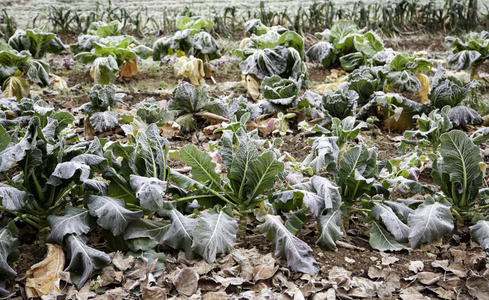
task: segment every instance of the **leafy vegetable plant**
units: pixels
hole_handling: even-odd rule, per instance
[[[485,60],[489,58],[489,32],[485,31],[479,32],[481,33],[473,32],[468,34],[465,43],[459,38],[448,36],[445,39],[445,44],[453,48],[453,54],[448,57],[448,62],[451,68],[456,70],[471,69],[470,75],[472,80],[477,74],[477,69]]]
[[[39,28],[34,29],[29,29],[25,30],[18,29],[13,36],[11,36],[7,43],[14,49],[20,52],[25,50],[29,52],[34,59],[39,59],[43,57],[46,53],[50,53],[59,54],[66,49],[65,47],[59,38],[53,33],[43,32],[43,30]]]
[[[114,128],[119,125],[118,117],[119,113],[109,108],[116,106],[120,102],[121,102],[126,95],[122,93],[116,93],[115,88],[109,85],[103,87],[97,84],[93,87],[88,96],[90,102],[85,104],[80,107],[80,111],[90,116],[87,119],[96,131],[103,132]]]
[[[205,62],[222,57],[221,56],[218,45],[214,38],[207,32],[201,30],[210,28],[214,25],[211,20],[201,17],[189,17],[181,16],[176,20],[176,25],[179,30],[174,34],[159,39],[154,43],[153,48],[154,49],[153,56],[153,61],[159,61],[166,56],[176,52],[180,56],[184,55],[189,57],[192,56],[201,59]]]
[[[41,60],[33,59],[28,51],[23,51],[19,52],[8,45],[0,41],[0,85],[10,98],[15,96],[20,102],[21,98],[28,96],[30,88],[25,78],[43,87],[49,85],[49,65]]]
[[[104,85],[114,81],[119,74],[119,79],[125,78],[129,78],[137,74],[137,69],[136,58],[147,59],[152,53],[153,50],[143,45],[134,46],[132,37],[127,37],[117,41],[109,41],[104,44],[96,42],[93,42],[94,48],[89,52],[81,52],[75,55],[75,59],[86,64],[92,64],[91,74],[94,79],[96,84],[100,84]]]

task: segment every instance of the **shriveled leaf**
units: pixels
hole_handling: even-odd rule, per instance
[[[262,224],[257,227],[261,232],[265,234],[266,238],[274,244],[275,250],[275,255],[282,258],[285,258],[289,267],[295,272],[301,272],[313,275],[319,272],[319,266],[312,254],[312,249],[307,244],[296,237],[285,227],[280,217],[267,214],[262,217],[263,224]]]
[[[217,206],[213,209],[205,212],[201,214],[193,231],[193,240],[192,249],[199,254],[209,263],[213,263],[216,259],[216,255],[228,251],[233,245],[235,241],[238,228],[238,223],[232,216],[232,210],[228,207],[221,208]]]
[[[110,257],[103,252],[92,248],[87,245],[87,238],[83,236],[79,236],[75,234],[71,234],[66,237],[66,244],[69,250],[70,263],[65,270],[71,273],[71,279],[77,286],[79,288],[83,287],[94,271],[101,269],[110,263]]]
[[[61,277],[59,272],[63,271],[65,264],[65,255],[62,246],[48,243],[47,245],[48,249],[45,259],[31,267],[26,273],[27,277],[31,274],[32,278],[27,278],[26,283],[26,292],[28,298],[35,297],[40,297],[54,293],[61,293],[60,284]]]
[[[125,202],[121,199],[117,199],[106,196],[95,196],[91,195],[87,204],[91,215],[98,218],[97,223],[103,228],[112,232],[115,237],[123,233],[130,222],[137,220],[143,217],[143,212],[141,211],[135,212],[125,209]]]

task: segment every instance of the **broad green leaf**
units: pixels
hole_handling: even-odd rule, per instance
[[[374,175],[376,175],[378,170],[377,161],[376,148],[367,149],[364,145],[360,145],[348,151],[340,162],[338,183],[339,183],[342,189],[343,199],[346,201],[353,201],[364,194],[370,192],[374,179]]]
[[[255,160],[251,162],[250,168],[246,175],[248,182],[250,186],[251,194],[250,199],[254,199],[263,193],[267,189],[271,189],[276,181],[276,176],[280,173],[284,171],[284,164],[276,159],[273,152],[266,152],[260,156]]]
[[[198,150],[195,146],[191,145],[186,145],[180,149],[180,158],[192,167],[192,174],[195,180],[204,183],[207,181],[211,181],[218,187],[220,187],[220,179],[219,175],[215,172],[216,164],[212,160],[212,158],[206,153]]]
[[[458,105],[466,98],[470,91],[471,91],[477,86],[477,82],[474,80],[465,85],[461,81],[455,77],[451,76],[445,76],[446,71],[441,64],[438,65],[438,69],[432,81],[432,85],[429,94],[427,95],[430,100],[431,104],[440,109],[447,105],[453,107]]]
[[[296,211],[289,217],[288,217],[284,224],[288,231],[289,230],[293,235],[297,235],[302,229],[304,225],[308,222],[308,218],[306,214],[303,209],[300,209]]]
[[[213,209],[202,213],[199,217],[196,225],[193,231],[193,239],[192,250],[199,254],[209,263],[215,262],[217,254],[224,253],[230,249],[234,245],[238,228],[238,223],[232,216],[232,210],[228,207],[221,208],[217,206]]]
[[[12,261],[14,261],[18,258],[19,254],[17,249],[18,245],[18,230],[14,222],[9,222],[6,226],[0,229],[0,284],[3,284],[4,281],[8,279],[14,278],[17,274],[9,265]]]
[[[247,175],[251,170],[252,165],[250,164],[258,158],[258,152],[255,145],[250,141],[247,141],[240,143],[237,151],[228,170],[228,177],[230,181],[232,187],[235,193],[242,202],[247,193],[251,192],[251,188],[248,184],[248,179]]]
[[[478,164],[483,160],[479,149],[463,131],[455,130],[441,135],[441,153],[442,159],[438,159],[433,165],[433,170],[432,175],[434,180],[440,187],[442,191],[454,201],[456,205],[463,208],[471,204],[478,195],[479,189],[482,184],[482,172]]]
[[[265,234],[266,238],[274,244],[276,256],[287,260],[287,264],[290,269],[295,272],[301,272],[313,275],[319,272],[319,266],[312,254],[312,248],[292,234],[284,225],[280,217],[267,214],[261,218],[262,224],[256,227]]]
[[[46,241],[50,243],[55,243],[63,245],[63,240],[66,235],[70,234],[74,234],[80,236],[89,232],[91,228],[90,226],[91,218],[88,210],[71,206],[66,206],[65,214],[62,216],[50,215],[47,219],[49,224],[51,228],[51,232]]]
[[[395,212],[397,216],[399,216],[404,223],[407,223],[409,215],[414,213],[414,210],[405,204],[401,202],[388,201],[384,201],[384,204],[388,206]]]
[[[410,227],[409,241],[412,248],[416,248],[420,245],[430,243],[441,238],[446,234],[450,233],[454,227],[453,222],[453,218],[449,207],[438,202],[430,203],[425,202],[418,207],[413,214],[408,217],[408,223]]]
[[[469,227],[472,238],[485,250],[489,249],[489,221],[484,220],[480,220],[474,225]]]
[[[320,232],[320,236],[316,243],[318,245],[323,248],[328,248],[326,249],[337,251],[337,248],[335,242],[341,238],[343,234],[341,229],[342,225],[342,212],[339,204],[332,209],[328,209],[325,214],[318,216],[318,229]]]
[[[341,66],[347,71],[350,71],[364,64],[365,64],[366,59],[364,55],[360,52],[355,52],[340,57]]]
[[[162,209],[158,213],[169,218],[172,222],[170,227],[166,233],[163,240],[164,243],[169,246],[176,250],[184,249],[187,258],[190,259],[194,258],[194,254],[192,249],[193,239],[193,231],[197,224],[198,220],[186,217],[183,215],[176,209],[172,207],[173,208],[167,209]]]
[[[0,153],[6,149],[10,143],[11,142],[11,138],[4,127],[0,125]]]
[[[25,191],[21,191],[16,188],[6,184],[0,183],[0,198],[2,206],[9,210],[16,211],[20,211],[24,206],[27,199],[27,195]]]
[[[397,241],[403,242],[407,242],[410,231],[409,227],[399,219],[399,218],[390,207],[384,204],[380,203],[375,203],[370,213],[373,218],[378,221],[381,219],[384,224],[389,232],[394,236]]]
[[[392,237],[388,231],[383,228],[380,224],[375,221],[372,221],[372,226],[368,233],[370,237],[369,242],[372,248],[376,249],[380,251],[398,251],[406,249],[410,249],[402,244]]]
[[[49,65],[46,63],[42,61],[38,60],[29,60],[25,65],[25,69],[28,77],[31,81],[37,84],[42,87],[48,86],[50,84],[49,73]]]
[[[402,70],[404,71],[389,72],[386,77],[387,81],[392,84],[393,87],[397,89],[401,92],[407,91],[412,93],[421,91],[421,84],[419,80],[412,71],[408,70]]]
[[[156,178],[150,178],[134,175],[130,175],[130,182],[131,186],[136,192],[136,196],[139,200],[142,207],[146,209],[154,211],[159,209],[163,207],[164,196],[165,196],[167,189],[167,181],[162,181]]]
[[[143,212],[139,211],[135,212],[125,209],[125,202],[121,199],[117,199],[106,196],[92,196],[89,197],[87,206],[92,216],[97,217],[97,224],[103,228],[112,232],[114,236],[117,236],[123,234],[126,228],[130,223],[143,217]]]
[[[75,234],[71,234],[66,237],[66,244],[69,250],[70,263],[65,270],[66,271],[71,273],[71,280],[76,284],[78,288],[82,288],[90,277],[94,271],[101,269],[110,263],[110,257],[103,252],[92,248],[87,245],[87,238],[83,236],[79,236]]]

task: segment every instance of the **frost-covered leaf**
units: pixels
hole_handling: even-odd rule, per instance
[[[83,236],[79,236],[75,234],[71,234],[66,237],[66,244],[69,250],[70,263],[65,270],[71,272],[71,279],[77,286],[79,288],[83,287],[86,282],[94,271],[101,269],[110,263],[110,257],[103,252],[92,248],[87,245],[87,238]]]
[[[91,218],[88,210],[71,206],[66,206],[65,214],[62,216],[50,215],[47,219],[49,224],[51,228],[51,232],[47,239],[47,242],[52,243],[63,245],[63,240],[66,235],[71,234],[75,234],[80,236],[89,232],[91,228],[90,229]]]
[[[114,128],[118,126],[119,122],[118,118],[119,114],[117,111],[104,111],[102,112],[96,112],[94,113],[89,117],[90,123],[97,132],[105,132]]]
[[[412,248],[416,248],[420,245],[430,243],[435,240],[439,239],[450,232],[454,228],[452,215],[449,207],[438,202],[432,203],[422,203],[415,211],[415,212],[408,217],[408,222],[411,228],[409,236],[409,240]]]
[[[123,233],[130,222],[137,220],[143,217],[143,211],[134,212],[126,209],[124,200],[112,198],[107,196],[92,196],[89,197],[87,205],[92,216],[97,217],[97,224],[103,228],[112,232],[115,237]]]
[[[124,239],[127,240],[139,238],[149,238],[156,241],[158,244],[162,244],[166,233],[169,229],[171,225],[171,222],[167,220],[160,221],[156,221],[147,219],[139,219],[129,224],[124,233]]]
[[[318,217],[318,228],[320,232],[320,237],[316,243],[321,247],[336,251],[337,249],[335,242],[341,238],[343,234],[341,229],[342,223],[342,212],[338,204],[335,208],[327,210],[327,213],[322,215]]]
[[[484,122],[484,120],[479,113],[475,110],[465,106],[461,105],[457,106],[451,108],[448,113],[449,120],[456,126],[477,125],[482,125]]]
[[[186,217],[173,207],[168,209],[163,209],[159,211],[160,214],[168,217],[172,220],[171,226],[166,233],[164,237],[163,242],[167,245],[177,250],[183,249],[185,252],[187,258],[192,259],[194,256],[192,249],[193,239],[193,232],[198,220]]]
[[[199,254],[209,263],[214,263],[217,254],[224,253],[230,249],[235,242],[238,228],[238,223],[232,216],[232,210],[228,207],[221,208],[217,206],[213,209],[202,213],[199,217],[196,225],[193,231],[193,240],[192,249]]]
[[[369,241],[371,246],[375,249],[382,251],[398,251],[409,248],[400,243],[394,238],[390,234],[388,231],[383,228],[380,224],[375,221],[372,221],[372,228],[367,232],[371,236]]]
[[[403,242],[407,242],[410,231],[409,227],[398,218],[398,217],[390,207],[381,203],[375,203],[370,213],[373,218],[378,221],[381,218],[384,224],[390,233],[394,236],[397,241]]]
[[[293,186],[294,192],[297,193],[302,194],[301,200],[307,209],[316,216],[320,215],[324,209],[330,209],[336,206],[341,202],[341,196],[338,187],[333,183],[326,178],[319,176],[313,176],[308,183],[304,183],[298,184]]]
[[[318,137],[313,140],[311,152],[304,160],[301,166],[306,167],[310,166],[314,173],[318,174],[324,169],[330,172],[335,170],[336,168],[339,152],[339,148],[337,144],[338,137]]]
[[[472,238],[485,250],[489,250],[489,221],[484,220],[480,220],[474,225],[469,227]]]
[[[156,178],[151,178],[134,175],[130,175],[130,182],[131,186],[136,192],[136,196],[139,200],[142,207],[149,210],[157,210],[163,207],[164,196],[165,196],[167,189],[167,181],[162,181]]]
[[[0,198],[2,206],[9,210],[16,211],[20,211],[24,207],[27,196],[26,192],[17,189],[11,186],[6,184],[0,183]]]
[[[261,232],[265,234],[266,238],[274,244],[275,250],[275,255],[278,257],[285,258],[289,267],[295,272],[301,272],[313,275],[319,272],[319,266],[312,254],[312,248],[292,234],[284,225],[280,217],[267,214],[260,219],[265,222],[257,227]]]
[[[75,157],[68,162],[64,162],[56,165],[55,169],[46,183],[54,186],[58,186],[62,184],[64,180],[70,179],[74,177],[79,170],[79,180],[83,182],[88,179],[91,171],[91,166],[94,166],[100,164],[105,161],[105,158],[97,155],[89,154],[82,154]]]
[[[287,67],[287,63],[289,52],[285,47],[281,46],[277,46],[276,48],[270,49],[257,50],[244,61],[239,64],[243,74],[252,74],[261,79],[275,75],[280,75],[286,71]]]
[[[18,258],[19,253],[17,249],[18,243],[18,230],[14,223],[15,222],[9,222],[8,225],[0,229],[0,285],[2,285],[5,280],[9,279],[14,278],[17,274],[9,265],[12,261]]]

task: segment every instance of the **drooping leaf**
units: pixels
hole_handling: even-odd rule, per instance
[[[2,206],[9,210],[16,211],[20,211],[24,207],[27,196],[26,192],[21,191],[16,188],[6,184],[0,183],[0,198]]]
[[[286,229],[280,217],[267,214],[268,215],[263,216],[261,221],[265,222],[257,227],[261,232],[265,234],[266,238],[274,244],[275,250],[275,255],[278,257],[285,258],[287,261],[288,267],[295,272],[301,272],[313,275],[319,271],[319,266],[312,254],[312,249],[304,242],[299,239]]]
[[[171,226],[171,222],[167,220],[160,221],[156,221],[147,219],[139,219],[129,224],[129,225],[124,233],[124,239],[127,240],[139,238],[149,238],[156,241],[159,244],[163,244],[165,235]]]
[[[375,249],[382,251],[399,251],[405,249],[409,248],[400,243],[394,238],[390,234],[388,231],[383,228],[380,224],[375,221],[372,221],[372,226],[368,233],[370,236],[369,244]]]
[[[342,223],[342,212],[339,204],[335,206],[335,207],[326,211],[326,214],[320,215],[318,218],[318,228],[320,232],[320,238],[315,243],[321,247],[336,251],[337,249],[335,242],[341,238],[343,234],[341,229]]]
[[[484,122],[484,120],[479,113],[475,110],[471,108],[465,106],[459,105],[461,106],[456,106],[451,108],[448,113],[448,116],[453,125],[459,126],[474,125],[482,125]]]
[[[313,138],[313,142],[311,152],[304,160],[301,166],[304,167],[310,166],[315,174],[319,174],[323,169],[333,173],[336,168],[339,152],[339,148],[337,144],[338,137],[319,137],[314,139]]]
[[[112,198],[107,196],[92,196],[89,197],[87,205],[92,216],[97,217],[97,224],[103,228],[112,232],[114,236],[122,235],[129,224],[131,222],[139,219],[143,217],[143,211],[134,212],[126,209],[124,200]]]
[[[56,244],[63,245],[63,240],[66,235],[70,234],[74,234],[80,236],[89,232],[91,228],[90,226],[91,218],[88,210],[71,206],[66,206],[65,214],[62,216],[50,215],[47,219],[49,224],[51,228],[51,232],[47,239],[47,242]]]
[[[197,224],[198,220],[186,217],[179,212],[179,211],[172,207],[167,209],[161,209],[159,213],[170,218],[172,222],[170,227],[166,233],[164,237],[163,242],[167,245],[177,250],[184,249],[187,259],[192,259],[194,256],[192,249],[193,239],[193,231]]]
[[[14,278],[17,274],[9,265],[12,261],[18,259],[19,253],[17,249],[18,245],[18,230],[14,222],[9,222],[8,225],[0,229],[0,284],[3,284],[5,280],[9,279]]]
[[[327,67],[331,65],[336,60],[336,56],[334,52],[334,46],[328,42],[321,41],[310,47],[306,53],[306,57],[307,57],[309,61],[322,64]]]
[[[119,122],[118,118],[119,114],[117,111],[104,111],[102,112],[96,112],[94,113],[89,117],[90,123],[97,132],[105,132],[114,128],[118,126]]]
[[[469,227],[472,238],[485,250],[489,249],[489,221],[484,220],[480,220],[474,225]]]
[[[416,248],[420,245],[430,243],[435,240],[439,239],[450,232],[454,228],[452,215],[449,207],[438,202],[432,203],[422,203],[415,211],[415,212],[408,217],[408,222],[410,225],[409,241],[412,248]]]
[[[101,269],[110,263],[110,257],[103,252],[92,248],[87,245],[87,238],[83,236],[79,236],[75,234],[71,234],[66,237],[65,241],[69,251],[70,262],[68,266],[65,270],[71,273],[71,279],[77,286],[79,288],[83,287],[86,282],[94,271]]]
[[[157,210],[163,207],[163,199],[166,193],[167,189],[167,182],[155,178],[151,178],[134,175],[130,175],[130,182],[131,186],[136,192],[136,196],[139,200],[142,207],[149,210]]]
[[[236,235],[238,230],[238,223],[232,216],[232,210],[228,207],[221,208],[217,206],[210,211],[206,211],[201,214],[193,231],[193,240],[192,249],[199,254],[209,263],[213,263],[216,259],[216,255],[228,251],[233,245],[236,239]]]
[[[410,231],[409,227],[398,218],[398,217],[390,207],[381,203],[375,203],[370,213],[373,218],[378,221],[381,219],[384,224],[390,233],[394,236],[397,241],[402,242],[407,242]]]
[[[91,170],[90,166],[98,165],[105,161],[105,158],[101,157],[97,155],[89,154],[82,154],[73,158],[71,161],[58,164],[46,183],[54,186],[58,186],[62,184],[64,180],[70,179],[74,177],[79,170],[79,177],[78,177],[81,182],[87,180],[90,174]]]

